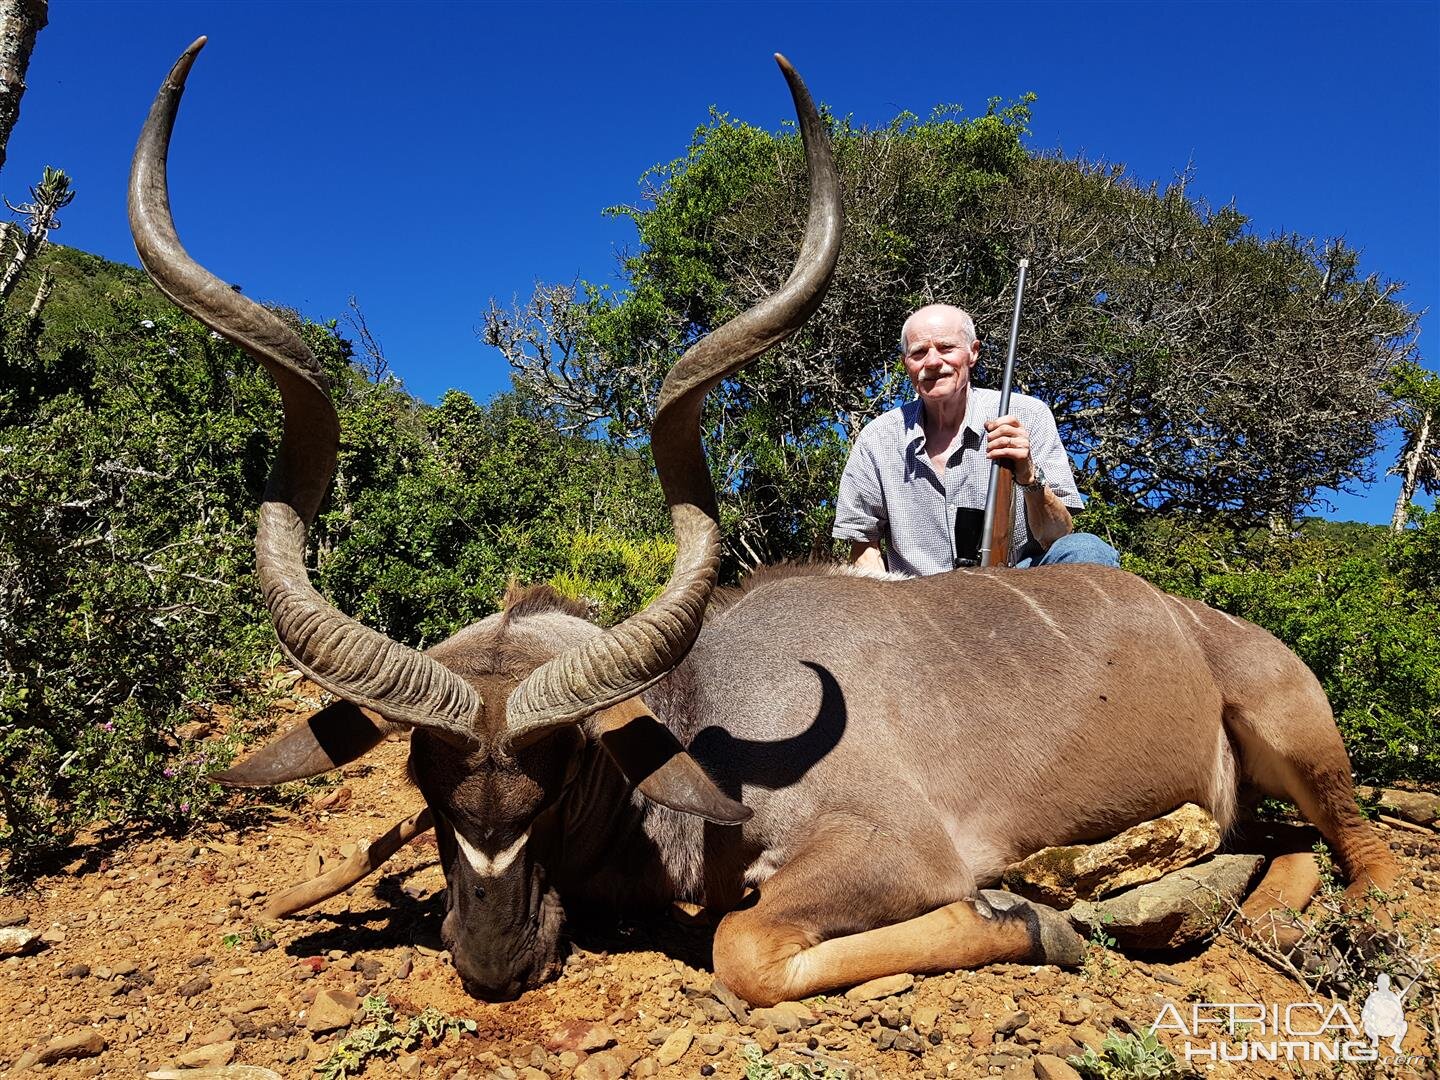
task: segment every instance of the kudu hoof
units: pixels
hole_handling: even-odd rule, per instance
[[[1023,922],[1030,936],[1033,948],[1029,961],[1065,967],[1077,967],[1083,964],[1085,956],[1085,941],[1070,925],[1066,917],[1053,908],[1006,891],[993,890],[979,890],[975,901],[976,907],[983,917],[1017,919]]]

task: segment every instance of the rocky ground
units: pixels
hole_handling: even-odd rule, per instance
[[[0,961],[0,1069],[57,1077],[138,1076],[175,1067],[199,1069],[195,1077],[248,1074],[237,1065],[262,1066],[283,1077],[338,1076],[336,1051],[380,1040],[361,999],[383,995],[401,1027],[427,1007],[474,1023],[472,1029],[365,1059],[364,1076],[617,1080],[621,1077],[725,1078],[834,1077],[1073,1077],[1063,1060],[1112,1030],[1146,1029],[1167,1003],[1310,1001],[1315,996],[1223,935],[1182,955],[1137,959],[1097,947],[1083,972],[1007,965],[928,978],[899,977],[852,992],[752,1012],[713,984],[707,931],[684,920],[582,934],[561,979],[512,1003],[487,1005],[466,997],[438,942],[443,882],[430,836],[411,844],[373,877],[310,913],[268,928],[258,918],[266,897],[308,876],[356,840],[374,836],[421,805],[420,794],[403,779],[404,743],[387,743],[300,810],[275,810],[253,829],[76,849],[74,862],[21,895],[0,896],[0,924],[41,934],[28,953]],[[1440,922],[1440,833],[1398,824],[1381,828],[1406,865],[1416,922]],[[1386,1075],[1436,1076],[1435,1018],[1411,1008],[1404,1050],[1421,1058]],[[1215,1076],[1335,1075],[1333,1065],[1287,1066],[1251,1063],[1205,1069]],[[1161,1040],[1183,1054],[1183,1039],[1168,1031]]]

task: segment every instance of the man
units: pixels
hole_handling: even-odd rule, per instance
[[[955,306],[936,304],[919,309],[906,320],[900,336],[905,367],[919,397],[866,424],[855,441],[841,479],[833,536],[851,542],[851,563],[865,569],[922,576],[975,563],[992,461],[1011,469],[1017,493],[1011,544],[1018,567],[1080,561],[1118,566],[1118,553],[1096,536],[1073,532],[1071,510],[1084,506],[1049,407],[1031,396],[1011,394],[1011,414],[998,417],[999,391],[972,386],[970,376],[981,350],[970,315]]]

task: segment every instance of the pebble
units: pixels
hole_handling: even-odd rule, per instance
[[[44,939],[42,935],[24,927],[0,927],[0,957],[19,956],[37,950]]]
[[[709,1056],[715,1056],[725,1049],[726,1038],[720,1034],[712,1033],[707,1033],[699,1036],[695,1041],[701,1052]]]
[[[235,1038],[237,1031],[235,1024],[227,1019],[222,1021],[217,1026],[209,1031],[194,1037],[193,1043],[198,1046],[210,1046],[231,1041]]]
[[[70,1033],[53,1038],[37,1053],[35,1061],[41,1064],[52,1064],[58,1061],[93,1057],[103,1052],[107,1046],[106,1040],[93,1027],[84,1027]]]
[[[1059,1057],[1047,1055],[1040,1055],[1033,1060],[1032,1065],[1036,1080],[1081,1080],[1080,1074],[1071,1066]]]
[[[770,1008],[758,1008],[750,1011],[748,1023],[758,1028],[767,1026],[772,1027],[780,1034],[797,1031],[801,1028],[812,1026],[818,1019],[808,1007],[798,1002],[782,1002]]]
[[[855,1002],[871,1001],[901,993],[912,988],[915,982],[915,976],[905,973],[875,979],[848,990],[845,995],[846,999]]]
[[[63,978],[76,979],[80,979],[88,977],[91,973],[90,967],[83,963],[76,963],[64,969],[61,973]]]
[[[693,1031],[687,1027],[675,1031],[667,1036],[660,1045],[654,1058],[661,1067],[668,1067],[679,1061],[689,1049],[694,1037]]]
[[[1031,1022],[1029,1012],[1017,1011],[1011,1013],[1002,1019],[995,1027],[996,1034],[1009,1036]]]
[[[177,991],[181,998],[188,999],[193,997],[210,989],[212,985],[211,979],[206,975],[201,974],[193,977],[181,984]]]
[[[217,1044],[197,1047],[182,1053],[177,1059],[180,1064],[188,1067],[209,1069],[222,1067],[229,1064],[237,1051],[237,1044],[231,1040]]]
[[[321,1034],[349,1027],[361,1000],[355,995],[339,990],[326,990],[317,994],[305,1017],[305,1027],[312,1033]]]

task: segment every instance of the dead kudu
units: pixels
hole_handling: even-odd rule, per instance
[[[1082,942],[1057,912],[988,889],[1007,864],[1043,846],[1097,839],[1193,800],[1230,825],[1241,786],[1295,802],[1330,842],[1355,891],[1392,885],[1396,864],[1355,808],[1347,757],[1318,683],[1298,659],[1265,631],[1111,569],[963,570],[917,581],[868,579],[834,567],[762,569],[740,589],[714,595],[720,534],[697,421],[705,392],[801,325],[818,306],[839,256],[839,185],[826,134],[800,78],[781,60],[800,118],[810,177],[809,223],[793,274],[779,291],[691,348],[666,378],[653,431],[654,457],[678,538],[676,568],[664,592],[647,610],[604,632],[582,618],[581,608],[545,588],[514,592],[504,609],[421,654],[347,618],[310,587],[304,565],[307,530],[334,474],[339,425],[320,367],[290,328],[194,263],[179,244],[169,210],[165,159],[182,88],[203,39],[180,58],[158,94],[136,149],[130,192],[131,227],[146,270],[178,305],[256,357],[281,388],[285,433],[258,518],[258,573],[280,642],[295,665],[339,699],[220,778],[235,785],[265,785],[311,776],[360,757],[397,725],[411,729],[410,769],[429,806],[339,869],[281,900],[292,911],[351,884],[433,821],[448,888],[442,934],[466,988],[480,997],[510,997],[557,972],[566,911],[632,913],[683,898],[725,913],[713,941],[716,975],[755,1004],[794,999],[895,972],[936,972],[1000,961],[1076,963]],[[1298,900],[1282,860],[1247,905],[1254,919]]]

